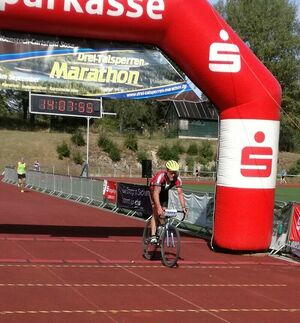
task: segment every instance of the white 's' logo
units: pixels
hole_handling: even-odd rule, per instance
[[[239,47],[237,45],[230,43],[216,43],[211,44],[209,52],[209,69],[214,72],[232,73],[236,73],[240,71],[241,67],[241,60]],[[222,29],[219,34],[220,38],[224,41],[228,41],[229,37],[228,33]]]
[[[271,147],[253,146],[247,146],[242,149],[241,158],[241,167],[240,171],[243,177],[270,177],[272,170],[272,164],[273,150]],[[259,131],[255,133],[254,139],[256,143],[263,143],[265,140],[265,132]]]

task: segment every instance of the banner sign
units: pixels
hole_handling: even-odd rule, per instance
[[[117,183],[113,181],[104,180],[103,187],[103,198],[104,198],[110,202],[115,203],[116,203],[117,197]]]
[[[205,193],[204,194],[200,193],[194,194],[195,193],[187,194],[184,193],[184,197],[186,202],[186,205],[189,210],[188,216],[185,221],[198,226],[210,229],[212,229],[213,225],[214,198]],[[169,194],[168,207],[169,208],[180,210],[181,208],[177,190],[173,189],[174,190],[169,190]],[[182,216],[182,214],[178,214],[177,218],[180,219]]]
[[[291,241],[300,242],[300,204],[294,204],[292,218],[290,233],[289,240]]]
[[[118,183],[117,190],[117,207],[141,212],[146,215],[152,215],[152,209],[150,197],[150,191],[148,186],[146,186],[124,183]]]
[[[0,88],[38,92],[53,94],[62,94],[76,96],[88,96],[124,99],[139,99],[166,96],[192,91],[190,87],[159,50],[153,47],[138,45],[101,42],[96,40],[64,39],[47,36],[27,35],[0,32]]]

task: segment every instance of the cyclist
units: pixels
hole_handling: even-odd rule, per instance
[[[159,218],[163,218],[164,214],[164,210],[168,205],[168,192],[174,185],[177,189],[179,201],[181,205],[183,211],[186,216],[188,212],[186,206],[182,186],[182,181],[179,175],[179,164],[173,160],[169,160],[166,164],[166,170],[161,170],[156,173],[153,177],[150,182],[150,193],[152,204],[153,211],[153,215],[151,221],[151,243],[153,244],[157,243],[156,230]]]

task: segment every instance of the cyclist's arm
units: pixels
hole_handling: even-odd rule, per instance
[[[159,196],[161,191],[161,187],[159,186],[155,186],[153,192],[153,201],[155,206],[156,212],[157,210],[157,215],[161,216],[162,214],[163,216],[163,210],[160,203],[160,196]]]
[[[177,187],[177,189],[179,201],[183,211],[184,211],[185,215],[187,215],[188,211],[187,206],[186,208],[185,200],[182,187]]]

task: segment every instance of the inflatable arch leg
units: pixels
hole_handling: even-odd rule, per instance
[[[261,250],[269,247],[272,230],[272,223],[278,149],[279,127],[279,111],[281,91],[277,81],[209,4],[206,0],[53,0],[42,1],[13,0],[0,0],[0,29],[43,33],[47,34],[99,39],[138,42],[155,44],[174,60],[197,86],[213,101],[220,111],[220,142],[214,232],[214,243],[220,247],[235,250]]]

